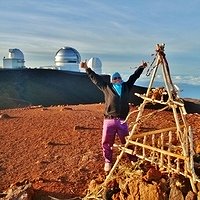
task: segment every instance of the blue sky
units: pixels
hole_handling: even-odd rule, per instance
[[[8,49],[13,48],[19,48],[24,54],[26,67],[33,67],[53,65],[55,54],[61,47],[70,46],[78,50],[81,56],[82,60],[94,57],[99,57],[103,65],[103,72],[110,74],[118,70],[126,78],[142,60],[144,60],[151,63],[156,43],[166,43],[165,53],[166,52],[173,80],[177,83],[189,83],[200,87],[200,25],[199,27],[200,16],[199,12],[200,0],[194,0],[190,1],[182,0],[159,0],[155,1],[145,0],[68,0],[0,0],[0,6],[1,10],[0,15],[0,58],[8,57]],[[147,80],[145,72],[139,81],[143,81]],[[2,61],[0,61],[0,66],[2,66]]]

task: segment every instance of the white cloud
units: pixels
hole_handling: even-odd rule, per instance
[[[186,75],[182,76],[178,75],[180,76],[172,76],[172,79],[173,77],[175,83],[188,84],[198,86],[200,86],[200,76],[198,75],[194,76],[196,75]]]

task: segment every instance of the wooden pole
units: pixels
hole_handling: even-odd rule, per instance
[[[194,192],[197,193],[197,190],[195,185],[197,177],[196,178],[196,174],[194,170],[194,159],[193,161],[195,153],[194,151],[193,142],[193,136],[191,128],[191,126],[189,126],[189,138],[188,136],[190,147],[190,169],[192,170],[190,170],[192,173],[192,177],[190,179],[191,185],[193,189]]]

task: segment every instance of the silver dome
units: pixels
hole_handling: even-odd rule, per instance
[[[9,49],[9,53],[8,58],[13,59],[25,60],[24,59],[24,55],[20,50],[15,48],[16,49]]]
[[[55,56],[55,62],[57,66],[60,66],[61,62],[62,64],[67,63],[72,63],[76,64],[75,63],[79,64],[81,60],[81,58],[79,52],[75,49],[71,47],[64,47],[57,51],[57,52]]]

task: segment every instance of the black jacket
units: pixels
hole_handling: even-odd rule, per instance
[[[144,68],[143,67],[139,67],[129,78],[128,81],[122,83],[122,87],[121,96],[119,96],[113,87],[112,83],[108,83],[104,81],[102,77],[94,72],[91,68],[86,69],[86,73],[87,73],[89,77],[96,86],[104,93],[105,103],[105,108],[104,115],[105,117],[109,116],[118,117],[122,119],[124,119],[127,117],[129,110],[129,103],[128,105],[129,94],[133,85],[138,78],[139,78],[142,73]]]

